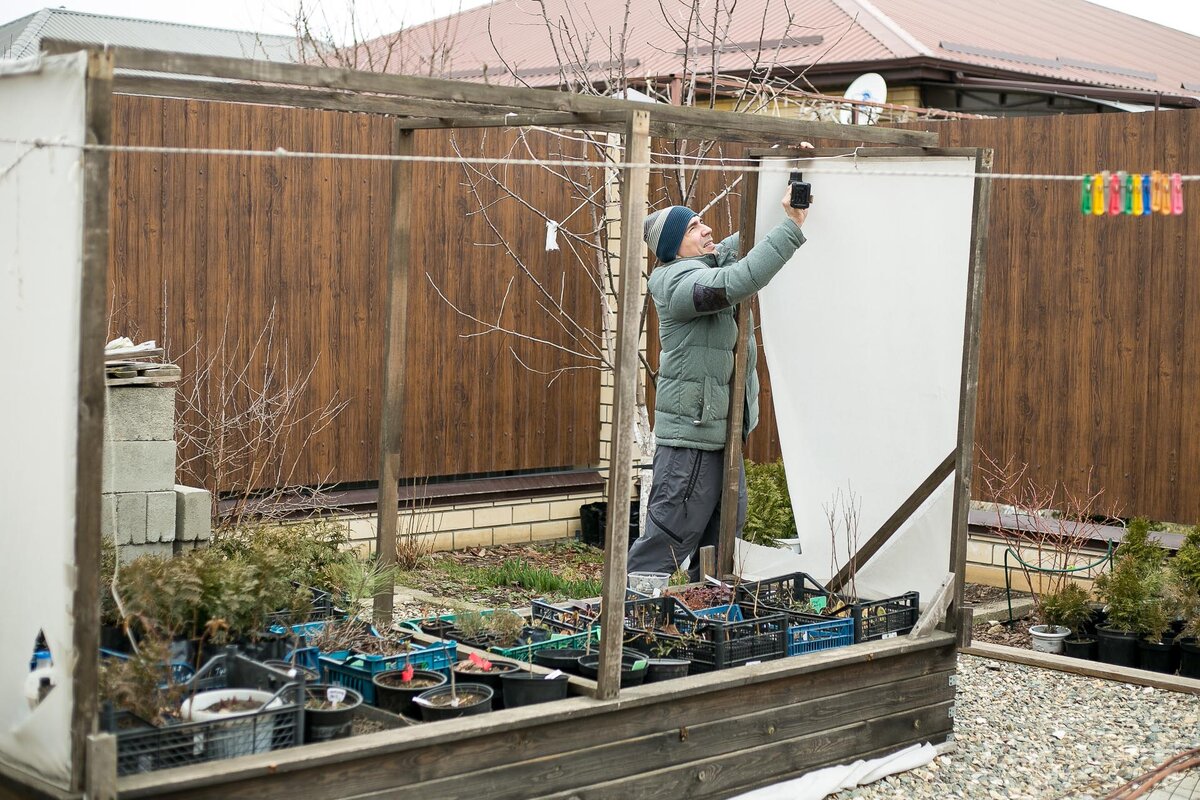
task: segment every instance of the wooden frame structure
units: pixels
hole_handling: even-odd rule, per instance
[[[953,732],[956,602],[943,629],[924,636],[876,642],[676,680],[665,689],[652,684],[618,694],[622,615],[609,612],[623,606],[638,335],[639,280],[621,280],[618,305],[613,454],[609,476],[600,673],[593,696],[265,754],[115,779],[115,739],[96,734],[96,675],[94,667],[76,669],[72,787],[61,791],[0,766],[0,794],[80,797],[217,797],[376,796],[463,797],[483,790],[493,797],[726,796],[801,774],[817,767],[885,753],[914,741],[943,741]],[[49,41],[42,46],[51,53],[90,49],[97,72],[89,80],[89,141],[109,142],[107,106],[110,92],[379,113],[394,116],[393,153],[411,154],[413,128],[552,126],[620,132],[625,135],[621,232],[621,275],[641,275],[646,255],[641,240],[650,167],[650,136],[691,137],[792,146],[805,137],[921,148],[937,144],[937,134],[781,119],[417,77],[364,73],[343,69],[190,55]],[[395,508],[399,420],[404,411],[406,290],[411,161],[396,160],[393,167],[392,243],[383,389],[379,508]],[[958,454],[959,494],[969,489],[970,448],[975,392],[987,181],[977,181]],[[103,256],[107,251],[107,154],[89,150],[85,208],[87,253],[83,333],[95,330],[103,297]],[[80,470],[101,452],[102,393],[81,376],[81,406],[90,424],[80,426]],[[76,589],[77,624],[74,642],[79,653],[94,652],[98,644],[96,580],[81,580]],[[100,540],[97,504],[82,501],[76,534],[79,563],[88,563]],[[956,499],[950,571],[956,574],[954,598],[961,601],[967,506]],[[397,515],[381,513],[377,541],[381,558],[394,557]],[[743,226],[753,225],[753,192],[747,192]],[[376,611],[391,612],[391,592],[376,598]]]

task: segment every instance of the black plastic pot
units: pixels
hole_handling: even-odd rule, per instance
[[[496,709],[504,708],[502,694],[501,675],[521,671],[522,667],[516,662],[498,658],[494,659],[488,658],[493,668],[487,672],[463,671],[455,668],[456,681],[465,682],[471,682],[485,685],[493,690],[492,707]],[[462,664],[467,662],[458,662]]]
[[[569,682],[568,675],[562,675],[552,678],[539,674],[532,674],[523,671],[501,675],[502,692],[505,708],[512,708],[563,699],[567,697]]]
[[[440,672],[429,670],[414,670],[411,680],[406,683],[401,680],[402,669],[380,673],[372,677],[372,682],[375,688],[376,706],[390,712],[415,718],[420,716],[413,702],[414,697],[448,682],[448,678]],[[427,685],[413,686],[414,682],[419,682],[436,681]]]
[[[338,686],[345,691],[344,701],[338,704],[337,708],[315,708],[307,704],[304,711],[304,743],[319,742],[348,737],[351,733],[355,709],[363,703],[362,695],[355,690]],[[305,687],[308,699],[322,701],[326,699],[326,690],[332,687],[328,684],[315,684]]]
[[[1086,636],[1077,638],[1068,638],[1064,640],[1064,654],[1071,657],[1089,660],[1096,660],[1097,656],[1097,639],[1093,636]]]
[[[640,661],[648,660],[648,656],[638,652],[625,649],[622,654],[622,666],[620,686],[626,688],[641,685],[645,680],[648,667],[643,667],[637,670],[632,669],[633,665]],[[589,655],[580,656],[578,660],[580,674],[584,677],[595,680],[598,675],[598,668],[600,656],[597,652]]]
[[[426,634],[440,638],[448,638],[448,633],[453,632],[460,636],[462,635],[455,626],[454,622],[450,620],[439,620],[424,621],[419,624],[420,629]]]
[[[1093,607],[1091,610],[1091,615],[1089,619],[1083,623],[1082,627],[1084,632],[1090,636],[1094,636],[1098,626],[1105,624],[1107,617],[1107,613],[1103,607]]]
[[[1137,642],[1139,637],[1136,632],[1120,631],[1102,625],[1097,627],[1097,655],[1098,661],[1121,666],[1138,667],[1138,649]]]
[[[427,705],[421,700],[435,700],[451,693],[451,686],[447,684],[428,690],[415,698],[415,704],[420,710],[421,718],[428,722],[486,713],[492,710],[493,691],[491,687],[476,683],[458,683],[455,688],[462,702],[456,707]]]
[[[1177,639],[1180,650],[1180,677],[1200,678],[1200,642],[1195,638]]]
[[[1178,651],[1169,637],[1166,641],[1155,643],[1148,642],[1144,639],[1138,639],[1139,667],[1143,669],[1173,675],[1178,668]]]
[[[691,665],[690,661],[683,659],[659,658],[651,658],[646,669],[647,673],[643,682],[649,683],[684,677],[688,674]]]
[[[533,663],[552,669],[558,669],[575,674],[579,674],[578,658],[586,653],[584,649],[565,648],[537,651],[533,657]]]

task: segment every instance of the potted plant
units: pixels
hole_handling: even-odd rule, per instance
[[[414,698],[425,691],[445,684],[448,680],[446,675],[434,670],[416,670],[411,665],[407,665],[401,670],[386,671],[373,676],[372,681],[375,687],[376,704],[385,710],[408,717],[419,717],[413,702]]]
[[[325,684],[313,684],[305,687],[305,710],[304,719],[305,743],[326,741],[348,737],[351,733],[355,709],[362,705],[363,698],[360,693],[347,687]]]
[[[1058,591],[1040,597],[1039,612],[1042,624],[1030,627],[1034,649],[1046,652],[1063,652],[1069,643],[1071,647],[1067,654],[1085,658],[1089,648],[1094,651],[1095,639],[1085,635],[1083,627],[1090,618],[1091,610],[1088,604],[1088,594],[1078,583],[1072,581],[1064,583]]]
[[[497,708],[503,708],[502,698],[498,696],[502,692],[501,679],[502,675],[520,671],[522,666],[517,662],[505,659],[489,659],[477,653],[471,653],[468,658],[451,666],[451,674],[458,678],[487,686],[493,690],[493,705]]]
[[[284,705],[277,694],[261,690],[238,688],[227,688],[199,692],[184,700],[180,708],[180,717],[187,721],[223,723],[206,734],[206,752],[210,758],[225,758],[270,751],[276,722],[276,715],[261,712]]]
[[[414,703],[420,710],[422,721],[435,721],[485,713],[492,710],[493,690],[490,686],[477,683],[457,683],[455,676],[455,672],[451,669],[449,683],[427,690],[414,698]]]
[[[1167,565],[1167,593],[1183,625],[1177,640],[1180,650],[1180,676],[1200,679],[1200,646],[1197,639],[1200,635],[1200,524],[1188,531],[1182,545]]]
[[[1163,583],[1163,565],[1167,552],[1149,538],[1150,522],[1140,517],[1130,521],[1124,540],[1114,553],[1112,570],[1097,577],[1094,585],[1097,596],[1106,603],[1107,622],[1097,627],[1098,659],[1103,662],[1132,667],[1138,666],[1138,638],[1155,632],[1146,628],[1156,626],[1149,608],[1161,594]]]

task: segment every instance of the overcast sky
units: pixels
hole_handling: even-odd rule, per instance
[[[61,5],[72,10],[279,34],[291,34],[299,0],[166,0],[69,0]],[[309,0],[304,6],[316,8],[314,31],[327,27],[338,39],[347,26],[346,8],[355,5],[365,33],[369,36],[392,31],[404,26],[485,4],[491,0]],[[1099,4],[1200,36],[1200,3],[1195,0],[1092,0]],[[45,0],[0,0],[0,24],[46,7]]]

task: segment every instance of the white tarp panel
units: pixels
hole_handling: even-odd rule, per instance
[[[832,576],[835,547],[838,567],[846,562],[848,536],[839,509],[852,493],[861,507],[856,531],[860,547],[956,447],[972,220],[974,157],[869,158],[794,162],[812,185],[814,203],[804,228],[808,241],[760,294],[762,332],[788,483],[802,546],[804,571],[823,581]],[[868,564],[860,565],[855,589],[864,597],[890,596],[916,589],[928,600],[949,569],[954,475],[950,476]],[[787,174],[763,173],[759,187],[757,231],[762,235],[784,217],[778,201],[784,194]],[[835,544],[825,510],[833,507],[839,522]],[[879,175],[890,170],[923,173],[913,178]],[[856,171],[852,174],[820,173],[821,168]],[[933,172],[955,172],[953,177],[923,176]]]
[[[84,142],[86,53],[45,59],[39,67],[20,74],[0,74],[0,341],[5,342],[7,389],[0,393],[0,505],[3,509],[0,538],[6,568],[0,592],[0,759],[27,767],[49,781],[66,784],[70,769],[70,719],[72,708],[72,600],[74,584],[75,502],[83,207],[82,149],[11,143],[37,139],[79,145]],[[39,629],[44,631],[53,659],[53,690],[32,711],[25,695],[32,649]]]

